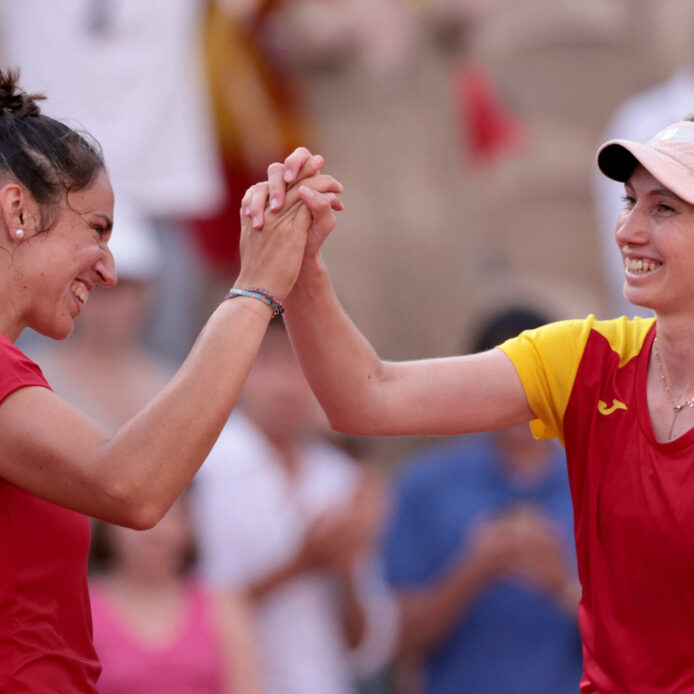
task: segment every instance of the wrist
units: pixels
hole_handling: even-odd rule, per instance
[[[228,300],[240,298],[249,298],[260,301],[271,309],[273,317],[283,314],[285,310],[283,302],[273,294],[263,288],[253,286],[246,288],[240,288],[234,287],[230,288],[226,295],[224,296],[224,300]]]
[[[309,255],[304,257],[293,291],[300,289],[310,290],[315,283],[323,281],[325,277],[329,275],[327,267],[320,253]]]
[[[285,307],[281,299],[262,287],[255,286],[239,287],[238,283],[231,287],[223,298],[223,301],[235,299],[253,299],[267,306],[272,311],[272,317],[278,316],[285,312]]]

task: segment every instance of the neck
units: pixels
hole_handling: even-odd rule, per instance
[[[654,432],[657,440],[665,442],[675,439],[690,430],[694,422],[694,335],[690,326],[672,321],[661,321],[658,317],[656,337],[650,356],[647,385],[649,411]]]
[[[676,399],[691,392],[694,388],[694,326],[691,320],[664,320],[659,317],[657,321],[657,350],[664,375],[673,396]],[[651,355],[651,362],[653,363],[656,351],[654,348]],[[660,365],[656,362],[653,366],[660,370]]]
[[[150,572],[142,571],[132,571],[125,568],[115,568],[110,573],[108,580],[114,586],[123,588],[132,591],[136,590],[140,593],[151,593],[155,594],[171,590],[178,590],[181,579],[180,575],[176,572],[170,572],[154,571]]]

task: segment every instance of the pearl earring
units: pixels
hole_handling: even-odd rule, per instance
[[[18,228],[15,233],[16,233],[16,237],[21,240],[24,236],[25,235],[25,231],[23,229],[19,228]]]

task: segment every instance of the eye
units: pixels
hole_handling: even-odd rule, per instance
[[[676,211],[673,207],[666,203],[662,202],[661,202],[657,204],[657,210],[662,213],[671,213]]]
[[[110,233],[111,229],[106,225],[102,223],[96,223],[91,225],[90,224],[91,229],[97,233],[100,239],[107,241],[110,237]]]
[[[630,208],[634,206],[636,202],[635,198],[630,195],[626,194],[621,197],[624,207],[626,207]]]

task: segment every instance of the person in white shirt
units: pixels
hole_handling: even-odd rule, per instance
[[[254,600],[257,611],[261,675],[267,694],[346,694],[353,691],[356,678],[376,672],[391,656],[397,629],[397,611],[370,558],[383,515],[383,491],[372,475],[344,452],[320,439],[322,415],[297,363],[281,322],[272,323],[242,394],[241,409],[234,412],[193,484],[193,505],[202,576],[217,585],[244,589]]]

